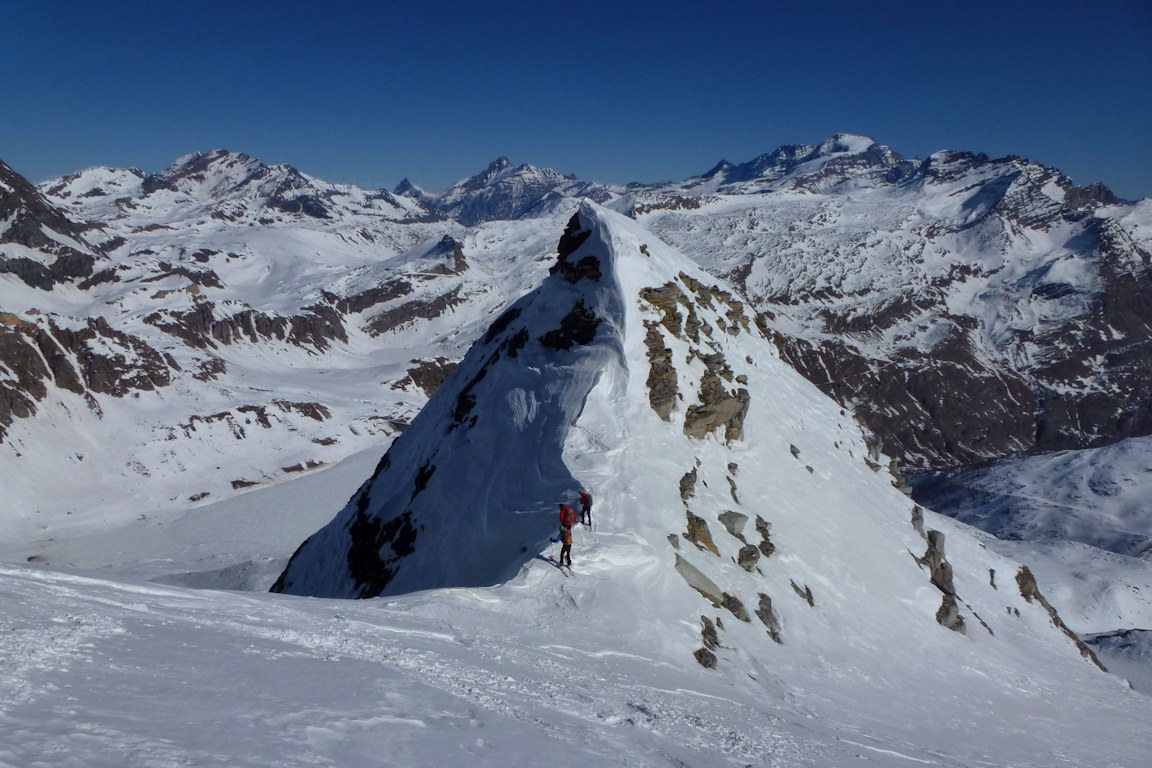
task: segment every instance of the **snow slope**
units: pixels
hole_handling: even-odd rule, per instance
[[[473,765],[644,766],[896,766],[1013,766],[1017,768],[1100,765],[1134,768],[1145,764],[1150,700],[1119,687],[1109,677],[1073,668],[1065,683],[1014,668],[1000,670],[996,680],[958,663],[946,685],[849,668],[844,676],[813,652],[803,662],[814,671],[802,687],[792,680],[795,661],[783,658],[756,676],[671,664],[654,652],[654,632],[637,638],[590,610],[590,591],[543,564],[504,588],[436,591],[387,600],[332,601],[115,582],[41,568],[0,565],[0,653],[5,685],[0,690],[0,765],[106,767],[177,765]],[[899,646],[913,661],[927,649]]]

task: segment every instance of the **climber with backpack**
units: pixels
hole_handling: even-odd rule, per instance
[[[564,504],[560,504],[559,518],[560,522],[560,534],[562,545],[559,560],[559,565],[566,565],[570,567],[572,563],[571,557],[572,535],[572,528],[576,522],[576,513],[572,508]]]
[[[581,506],[581,524],[591,526],[591,520],[592,498],[590,494],[587,490],[581,489],[579,497],[579,502]]]

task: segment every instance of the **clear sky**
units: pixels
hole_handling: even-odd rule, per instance
[[[910,158],[949,148],[1023,157],[1064,170],[1079,185],[1102,181],[1125,198],[1152,196],[1152,0],[905,0],[576,0],[442,0],[297,2],[293,0],[0,0],[0,158],[35,183],[97,164],[160,171],[183,153],[221,147],[292,165],[329,181],[391,188],[405,176],[433,192],[480,171],[500,155],[600,182],[673,180],[704,172],[722,158],[740,163],[784,144],[819,142],[838,131],[868,135]]]

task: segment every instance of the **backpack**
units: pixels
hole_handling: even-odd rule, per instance
[[[576,515],[574,510],[566,505],[561,505],[560,510],[560,522],[562,526],[571,527],[576,523]]]

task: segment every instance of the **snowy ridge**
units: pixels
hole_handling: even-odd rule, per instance
[[[579,606],[621,622],[627,604],[641,625],[666,624],[664,654],[753,666],[794,645],[823,656],[862,654],[884,669],[895,662],[873,654],[897,641],[951,647],[973,663],[1005,642],[1033,654],[1079,659],[1074,640],[1057,630],[1045,609],[1015,579],[1026,578],[1014,562],[989,553],[959,525],[918,511],[865,461],[869,451],[855,424],[780,360],[735,299],[689,262],[629,220],[586,202],[564,235],[557,267],[545,283],[498,319],[336,518],[301,546],[273,591],[339,597],[394,595],[436,587],[471,587],[508,581],[508,589],[530,588],[560,575],[536,558],[556,524],[555,503],[588,486],[596,498],[596,530],[579,529],[573,597]],[[651,377],[662,344],[670,345],[678,397],[663,419]],[[576,315],[588,323],[573,332],[550,337]],[[670,309],[686,314],[684,325],[667,324]],[[726,394],[715,398],[716,376]],[[853,627],[850,639],[835,628]]]

